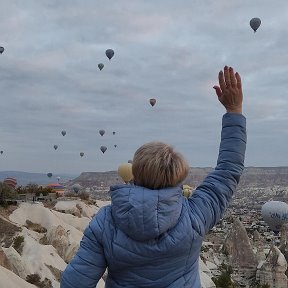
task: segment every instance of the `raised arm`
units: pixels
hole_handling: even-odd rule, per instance
[[[219,151],[217,165],[214,171],[208,175],[188,200],[193,215],[192,222],[193,227],[200,234],[204,236],[221,218],[231,199],[239,181],[244,168],[244,162],[246,146],[246,120],[242,113],[242,107],[243,95],[240,75],[237,73],[234,74],[233,68],[225,66],[223,71],[219,71],[219,86],[214,86],[219,100],[226,109],[227,113],[223,116],[222,123],[221,141]]]
[[[102,208],[97,214],[91,221],[86,229],[85,229],[83,238],[82,238],[79,249],[74,257],[67,266],[65,270],[62,274],[60,288],[77,288],[81,287],[90,288],[95,288],[98,282],[104,273],[107,265],[104,254],[102,245],[103,223],[105,219],[105,208]]]

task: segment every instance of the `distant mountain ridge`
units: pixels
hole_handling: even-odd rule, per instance
[[[251,197],[257,196],[259,200],[261,198],[265,199],[273,196],[288,197],[288,167],[247,167],[245,168],[238,187],[237,197],[247,200]],[[106,200],[110,198],[107,192],[107,188],[112,185],[123,183],[122,179],[117,175],[117,171],[109,171],[107,172],[82,172],[80,176],[67,183],[67,187],[72,187],[73,184],[77,183],[81,185],[83,189],[95,195],[97,199]],[[198,168],[200,167],[194,167],[189,170],[187,178],[182,183],[197,187],[203,180],[214,168],[210,167]]]
[[[53,175],[50,179],[45,173],[21,172],[23,171],[0,171],[0,181],[2,181],[7,177],[12,177],[17,179],[17,185],[25,186],[26,185],[30,183],[41,185],[46,185],[50,183],[58,182],[57,178],[59,175],[60,179],[60,182],[66,182],[73,179],[79,175],[75,174],[64,174],[66,173],[61,174],[57,174]]]
[[[110,198],[107,191],[111,185],[123,183],[122,179],[118,176],[117,171],[97,172],[83,172],[79,175],[67,174],[56,174],[49,178],[43,173],[35,173],[16,171],[0,171],[0,181],[3,181],[7,177],[16,177],[18,185],[26,185],[30,183],[35,183],[39,185],[46,185],[50,183],[57,182],[57,177],[60,176],[60,182],[65,184],[68,189],[72,190],[73,184],[77,183],[81,185],[82,189],[97,196],[102,200],[107,200]],[[285,199],[282,197],[288,198],[288,169],[287,165],[282,167],[246,167],[241,178],[240,183],[237,189],[238,191],[236,198],[247,199],[251,197],[264,198],[264,199],[275,196]],[[182,183],[197,187],[203,180],[214,168],[210,167],[194,167],[189,170],[187,178]]]

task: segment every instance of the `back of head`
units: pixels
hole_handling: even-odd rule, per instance
[[[169,187],[175,187],[185,179],[189,171],[189,167],[187,163],[181,154],[175,151],[174,151],[173,147],[161,142],[152,142],[145,144],[138,148],[134,155],[132,169],[135,184],[141,186],[152,189],[159,189]]]

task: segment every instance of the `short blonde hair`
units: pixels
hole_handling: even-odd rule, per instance
[[[179,152],[174,151],[173,147],[161,142],[151,142],[146,144],[145,144],[138,148],[134,155],[132,167],[132,171],[134,179],[135,184],[141,186],[152,189],[159,189],[167,187],[175,187],[185,179],[188,174],[189,167],[183,156]]]

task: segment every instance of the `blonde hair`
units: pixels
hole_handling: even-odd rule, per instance
[[[141,186],[152,189],[159,189],[167,187],[175,187],[185,179],[188,174],[189,168],[188,164],[180,153],[174,151],[173,147],[161,142],[151,142],[146,144],[145,144],[138,148],[134,155],[132,167],[132,171],[134,178],[135,184]]]

